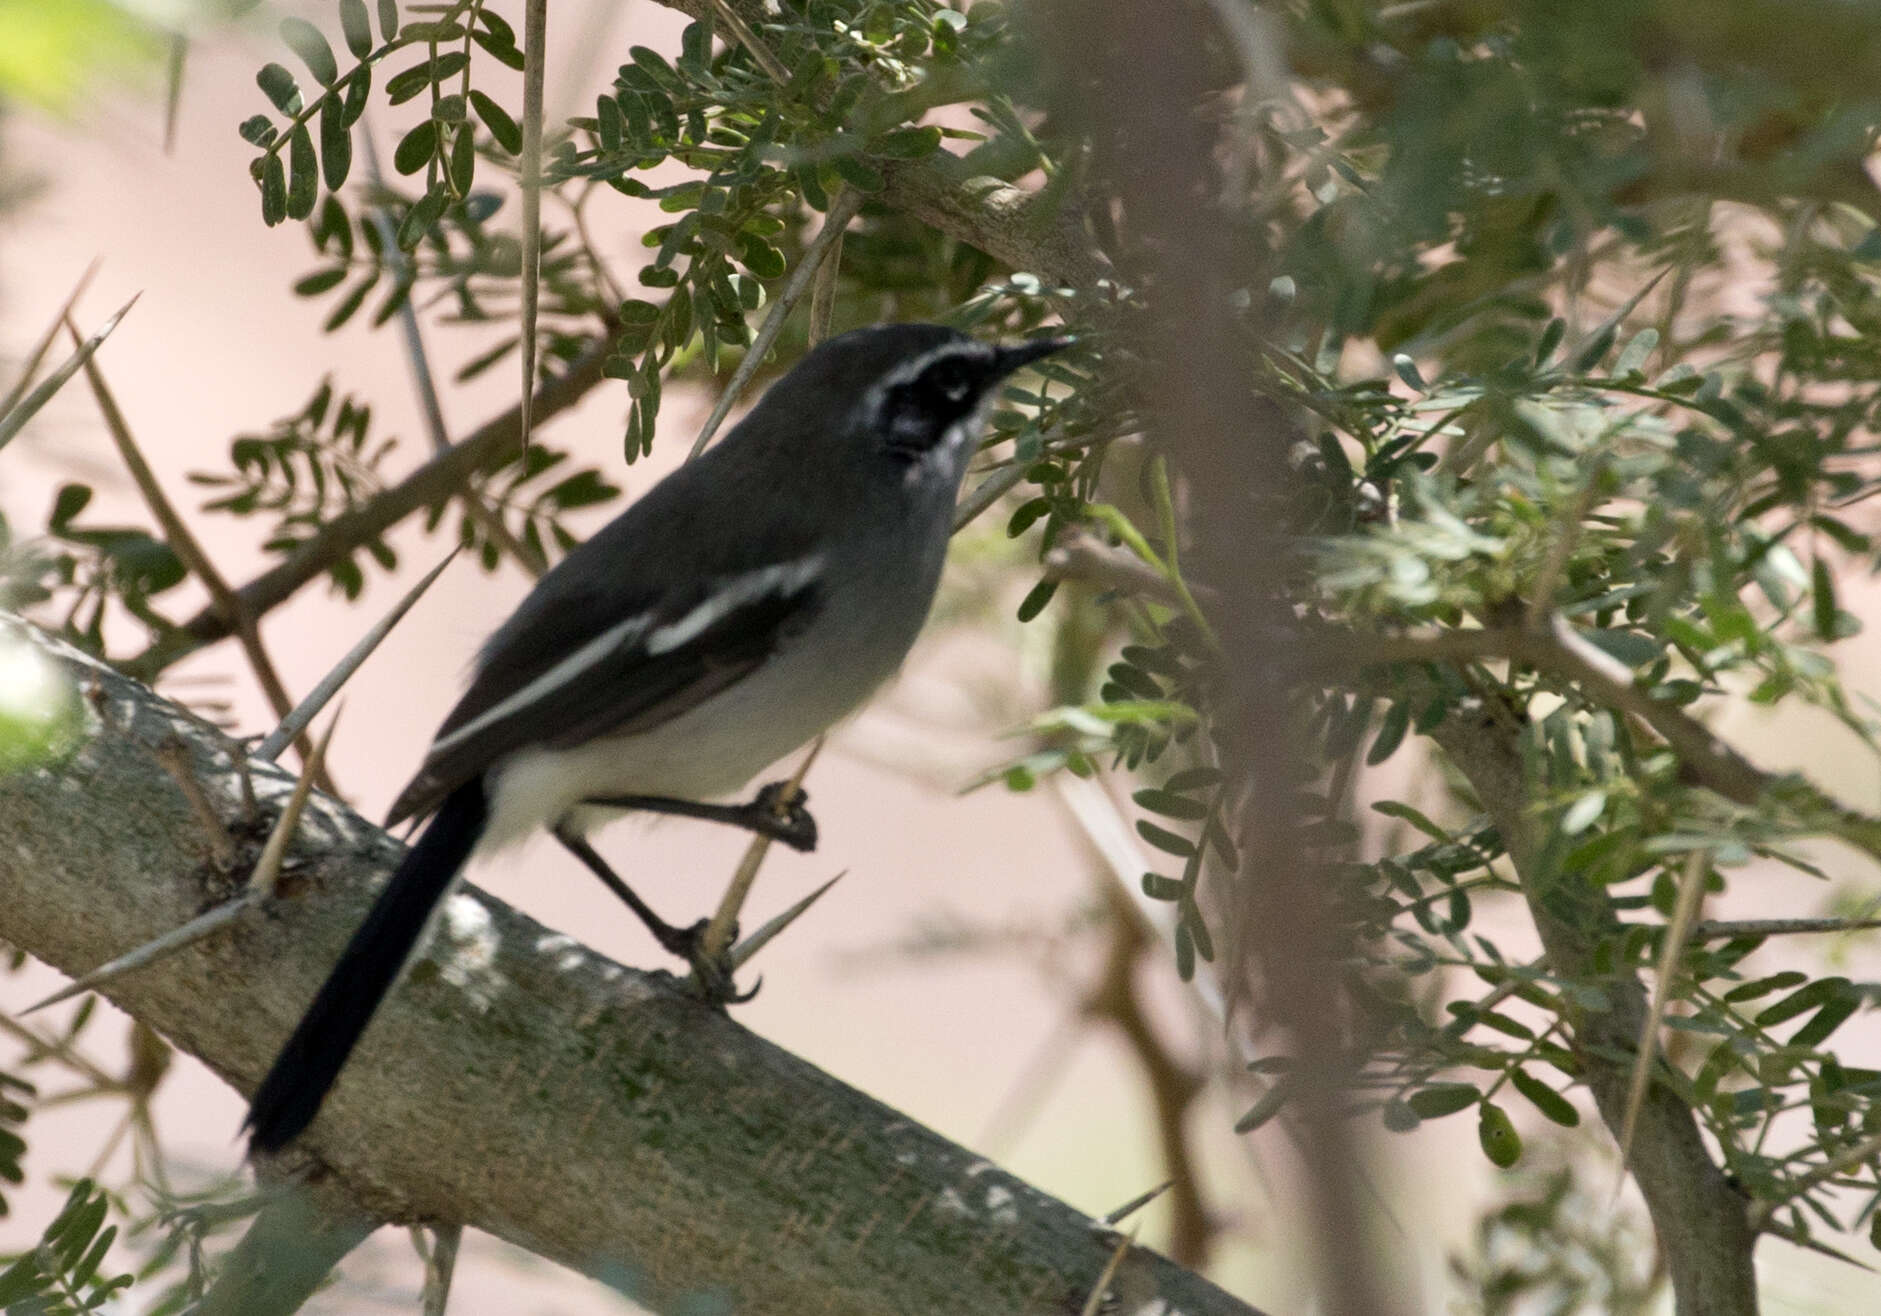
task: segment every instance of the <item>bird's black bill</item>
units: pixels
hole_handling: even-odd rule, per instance
[[[1071,346],[1075,339],[1067,336],[1056,336],[1028,340],[1009,346],[999,346],[995,359],[995,372],[1002,377]]]
[[[481,837],[489,812],[481,780],[474,779],[447,797],[417,843],[409,850],[257,1090],[245,1122],[253,1152],[274,1152],[291,1142],[312,1121],[354,1047],[412,951],[430,916]]]

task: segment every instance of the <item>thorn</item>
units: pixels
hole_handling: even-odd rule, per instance
[[[730,965],[735,970],[741,967],[766,945],[795,921],[847,874],[845,869],[770,920],[729,952]]]
[[[1172,1188],[1176,1180],[1172,1178],[1131,1199],[1103,1217],[1102,1222],[1108,1226],[1115,1226],[1128,1217],[1149,1204]]]
[[[187,747],[179,737],[169,736],[156,746],[154,756],[159,764],[175,781],[208,837],[212,854],[212,861],[219,872],[226,873],[234,867],[237,851],[218,812],[207,796],[195,775]]]
[[[22,1017],[98,987],[136,969],[158,962],[202,939],[231,922],[246,909],[259,903],[265,893],[251,887],[185,924],[109,961],[20,1012]]]
[[[406,593],[347,653],[312,690],[251,753],[251,757],[274,761],[303,731],[452,562],[460,549],[456,548]]]
[[[280,871],[289,842],[297,828],[314,780],[320,773],[327,749],[339,719],[339,709],[306,761],[290,797],[266,843],[248,883],[248,887],[271,897],[277,889]]]
[[[73,375],[86,364],[139,298],[135,295],[93,335],[87,339],[50,375],[17,403],[0,416],[0,448],[4,447]],[[59,323],[70,323],[63,314]]]
[[[274,893],[288,842],[294,833],[338,721],[337,714],[306,762],[305,766],[245,888],[240,893],[189,922],[107,962],[21,1012],[26,1015],[95,988],[136,969],[156,963],[210,935]],[[159,758],[185,786],[185,791],[199,814],[204,812],[220,833],[220,823],[178,752],[180,744],[159,750]],[[222,845],[228,845],[226,833],[222,833]]]
[[[1137,1230],[1133,1229],[1130,1234],[1121,1238],[1083,1306],[1080,1316],[1098,1316],[1102,1309],[1104,1298],[1121,1265],[1124,1258],[1135,1242]]]
[[[0,402],[0,416],[6,416],[22,398],[56,338],[61,326],[91,282],[101,263],[101,258],[94,258],[73,288],[54,320],[26,358],[19,377],[14,386]]]

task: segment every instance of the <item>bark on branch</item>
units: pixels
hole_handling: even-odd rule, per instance
[[[1116,1245],[1084,1217],[703,1007],[666,978],[615,965],[471,888],[449,901],[435,947],[387,1003],[303,1145],[369,1215],[471,1225],[614,1285],[658,1311],[710,1294],[741,1314],[1077,1313]],[[82,741],[64,761],[0,780],[0,938],[74,974],[181,923],[229,893],[198,815],[159,760],[159,746],[182,744],[206,793],[251,859],[269,818],[243,820],[237,746],[150,691],[4,615],[0,630],[39,647],[89,691]],[[372,887],[397,854],[397,843],[338,803],[318,795],[310,802],[276,901],[174,958],[111,983],[107,995],[246,1093],[364,913]],[[1121,1310],[1247,1316],[1249,1307],[1155,1254],[1135,1249],[1114,1284]],[[270,764],[248,764],[264,816],[278,809],[292,783]]]

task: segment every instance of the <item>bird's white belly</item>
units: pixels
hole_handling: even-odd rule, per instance
[[[534,748],[515,753],[494,775],[490,821],[480,848],[486,853],[520,840],[538,826],[551,826],[566,817],[578,828],[597,820],[597,811],[577,809],[583,799],[612,795],[643,795],[696,800],[716,799],[734,794],[761,772],[858,707],[895,669],[905,645],[887,647],[896,662],[814,663],[809,654],[859,655],[883,650],[882,644],[799,643],[770,661],[761,680],[740,680],[684,714],[647,731],[600,739],[568,749]]]

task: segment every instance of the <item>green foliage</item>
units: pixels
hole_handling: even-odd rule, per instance
[[[278,554],[290,553],[332,518],[356,511],[384,488],[379,467],[396,445],[396,439],[373,440],[371,407],[348,396],[336,397],[330,381],[324,380],[300,412],[277,421],[266,434],[239,436],[231,442],[229,473],[192,472],[190,480],[218,492],[203,505],[204,510],[240,516],[268,515],[274,523],[265,547]],[[351,554],[328,565],[328,572],[335,586],[350,598],[358,596],[364,576]],[[379,537],[365,543],[364,551],[387,570],[396,565],[396,553]]]
[[[14,1259],[0,1274],[0,1306],[10,1313],[35,1316],[75,1316],[99,1311],[117,1294],[132,1285],[133,1275],[100,1273],[119,1227],[105,1224],[110,1209],[106,1195],[89,1179],[78,1180],[62,1209],[45,1230],[38,1246]]]
[[[509,532],[541,560],[549,560],[572,548],[578,540],[565,523],[566,514],[581,508],[612,502],[621,491],[590,467],[570,472],[563,469],[569,455],[540,442],[533,442],[521,462],[507,467],[499,476],[479,482],[478,489],[486,506],[493,508]],[[481,523],[467,515],[458,516],[458,541],[481,560],[486,570],[494,570],[501,558],[503,546],[491,538]],[[433,508],[427,518],[427,528],[435,528],[442,518],[442,508]]]
[[[0,1070],[0,1180],[16,1186],[24,1181],[23,1158],[27,1145],[17,1131],[27,1118],[29,1109],[20,1102],[34,1098],[36,1091],[31,1083]],[[0,1217],[4,1217],[10,1210],[4,1194],[0,1192]]]
[[[50,563],[61,603],[66,607],[63,636],[91,653],[103,653],[105,645],[104,626],[107,607],[115,602],[154,630],[167,630],[172,623],[158,611],[152,599],[182,584],[188,572],[169,544],[138,527],[80,524],[78,519],[90,504],[93,490],[85,484],[69,483],[59,489],[47,519],[48,538],[56,547]]]
[[[1559,1149],[1550,1149],[1552,1165],[1516,1175],[1507,1200],[1478,1223],[1476,1246],[1468,1256],[1452,1255],[1450,1266],[1464,1304],[1457,1309],[1483,1316],[1513,1316],[1518,1312],[1547,1311],[1569,1316],[1640,1316],[1657,1308],[1663,1282],[1643,1259],[1650,1249],[1643,1225],[1612,1205],[1610,1192],[1597,1184],[1583,1185],[1572,1166],[1559,1164]]]
[[[69,111],[91,80],[109,74],[124,77],[152,61],[159,44],[158,34],[138,18],[133,9],[104,0],[62,0],[57,4],[12,3],[0,7],[0,98]]]
[[[1517,3],[1265,6],[1292,80],[1269,86],[1229,35],[1205,52],[1215,91],[1194,113],[1220,136],[1194,206],[1218,205],[1240,245],[1214,278],[1247,388],[1250,444],[1278,442],[1258,400],[1280,398],[1299,421],[1288,506],[1249,500],[1270,545],[1300,649],[1262,677],[1295,692],[1292,727],[1310,759],[1283,789],[1299,858],[1354,940],[1327,1013],[1343,1022],[1352,1109],[1399,1133],[1473,1111],[1484,1157],[1522,1174],[1543,1130],[1580,1125],[1587,1102],[1588,1033],[1657,963],[1683,873],[1722,893],[1747,876],[1796,881],[1800,908],[1832,867],[1800,846],[1825,832],[1881,856],[1881,826],[1798,777],[1726,786],[1666,732],[1736,704],[1826,711],[1864,748],[1881,750],[1876,718],[1837,678],[1832,646],[1858,631],[1851,582],[1881,562],[1865,503],[1881,491],[1881,200],[1868,176],[1881,110],[1868,21],[1844,4]],[[625,414],[624,460],[649,452],[666,382],[737,358],[839,194],[863,195],[834,279],[832,329],[888,318],[943,318],[993,337],[1063,320],[1080,342],[1009,387],[992,412],[983,470],[1013,479],[1004,536],[1048,565],[1000,597],[1050,645],[1054,707],[1027,721],[1018,753],[984,777],[1023,791],[1058,772],[1115,778],[1147,862],[1140,890],[1172,911],[1175,968],[1196,974],[1272,876],[1241,857],[1245,788],[1224,760],[1237,669],[1214,594],[1185,570],[1191,500],[1139,407],[1147,291],[1112,276],[1063,287],[920,223],[907,199],[1031,191],[1026,238],[1070,228],[1125,271],[1139,234],[1100,178],[1104,144],[1062,113],[1053,71],[997,3],[783,0],[757,26],[764,57],[723,29],[693,22],[673,50],[634,47],[590,112],[545,130],[546,213],[536,355],[546,377],[599,356]],[[517,35],[478,0],[419,7],[340,0],[336,32],[287,19],[281,56],[255,79],[266,108],[241,124],[266,222],[305,221],[317,260],[294,284],[336,330],[431,306],[486,336],[465,378],[516,352],[521,251],[496,179],[521,149]],[[1838,1031],[1874,1005],[1874,985],[1823,974],[1804,949],[1754,932],[1695,935],[1673,962],[1660,1086],[1691,1107],[1742,1190],[1797,1238],[1874,1219],[1873,1165],[1844,1159],[1881,1128],[1881,1074],[1839,1060]],[[211,508],[261,518],[275,552],[306,543],[382,489],[367,405],[323,388],[300,413],[234,443]],[[48,552],[12,572],[20,596],[58,602],[69,634],[99,651],[108,600],[166,633],[153,599],[182,581],[181,564],[147,533],[80,524],[89,490],[69,486],[49,517]],[[1618,1242],[1572,1224],[1573,1184],[1557,1177],[1485,1224],[1484,1251],[1515,1238],[1537,1255],[1469,1272],[1490,1312],[1540,1292],[1598,1304],[1573,1276],[1582,1252],[1611,1272]],[[511,535],[544,556],[570,542],[564,514],[617,496],[609,480],[539,443],[475,483]],[[1462,717],[1497,726],[1521,775],[1526,837],[1504,837],[1467,784],[1420,769],[1403,798],[1356,805],[1361,770],[1431,762]],[[1585,973],[1507,951],[1500,930],[1522,916],[1557,920],[1594,947]],[[375,92],[397,142],[383,183],[360,187],[352,135]],[[628,279],[590,235],[624,228],[625,201],[661,212]],[[1242,1129],[1265,1125],[1298,1093],[1287,1057],[1268,1058]],[[495,567],[505,547],[452,503],[427,518]],[[1120,570],[1066,581],[1053,564],[1082,545]],[[329,569],[349,597],[364,584],[356,549]],[[777,341],[782,365],[807,339],[799,316]],[[1610,1290],[1614,1311],[1644,1304],[1637,1284]]]

